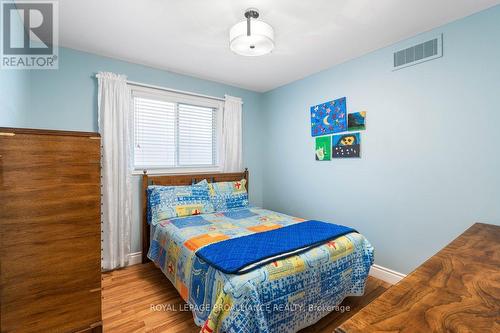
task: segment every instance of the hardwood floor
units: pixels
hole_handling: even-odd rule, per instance
[[[199,332],[200,328],[195,325],[190,311],[178,311],[186,305],[175,289],[159,269],[155,267],[152,263],[131,266],[123,269],[103,274],[103,299],[102,308],[104,332],[118,332],[122,333],[133,332],[167,332],[171,333],[178,332]],[[349,297],[342,304],[350,307],[351,311],[342,313],[338,312],[331,313],[314,325],[301,331],[305,333],[320,332],[330,333],[338,326],[356,313],[386,290],[390,285],[373,277],[369,277],[364,297]],[[162,305],[168,307],[165,311],[160,309]],[[154,309],[155,304],[159,309]]]

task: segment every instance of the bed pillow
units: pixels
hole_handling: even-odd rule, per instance
[[[151,224],[155,224],[162,220],[177,217],[189,216],[214,212],[214,208],[210,197],[208,184],[198,184],[189,186],[148,186],[149,219]]]
[[[214,207],[215,211],[222,211],[229,210],[234,208],[238,208],[247,207],[249,204],[248,198],[248,194],[246,188],[246,179],[239,180],[241,181],[221,182],[209,183],[205,180],[197,184],[207,184],[209,191],[212,203]]]

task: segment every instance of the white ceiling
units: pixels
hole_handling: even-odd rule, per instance
[[[67,0],[60,0],[60,42],[63,46],[225,83],[260,92],[264,92],[406,38],[500,3],[499,0],[288,0]],[[275,50],[269,55],[251,58],[235,55],[229,50],[228,35],[230,27],[243,18],[243,12],[248,6],[260,9],[261,17],[275,28]]]

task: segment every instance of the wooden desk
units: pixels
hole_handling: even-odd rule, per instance
[[[500,332],[500,226],[476,223],[456,239],[409,275],[391,288],[334,331],[338,333],[395,332],[413,333],[428,332]]]

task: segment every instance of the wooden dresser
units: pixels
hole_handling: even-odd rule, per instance
[[[391,288],[334,331],[339,333],[400,332],[404,333],[431,332],[500,332],[500,226],[477,223],[471,227],[460,236],[405,278]]]
[[[100,207],[100,136],[95,133],[65,132],[57,131],[0,128],[0,278],[0,326],[1,332],[101,332],[101,272],[100,268],[101,248]]]

